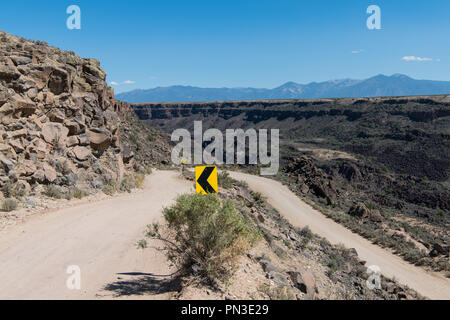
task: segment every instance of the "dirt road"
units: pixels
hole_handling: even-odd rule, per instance
[[[328,218],[302,201],[285,186],[278,182],[273,180],[257,176],[234,172],[229,173],[234,179],[245,181],[252,190],[262,193],[267,198],[269,203],[275,208],[293,225],[299,227],[309,226],[313,232],[327,239],[334,244],[342,243],[347,247],[356,249],[360,257],[367,262],[367,266],[376,265],[380,267],[382,274],[392,278],[394,275],[400,282],[409,286],[423,295],[433,299],[450,299],[450,280],[434,273],[427,272],[404,261],[397,256],[371,243],[362,237],[352,232],[339,224]]]
[[[34,217],[22,225],[18,225],[0,234],[0,299],[92,299],[113,298],[113,293],[120,293],[121,297],[140,298],[134,294],[140,291],[145,298],[166,299],[170,290],[165,291],[160,288],[171,283],[148,281],[133,281],[133,275],[119,275],[123,273],[150,272],[162,276],[173,271],[162,254],[154,250],[138,250],[135,243],[143,237],[145,225],[161,218],[161,209],[171,203],[179,193],[193,192],[192,183],[180,179],[177,172],[169,171],[157,171],[146,179],[146,188],[140,192],[94,203],[90,203]],[[390,277],[394,276],[402,282],[415,289],[423,295],[436,299],[450,299],[450,281],[408,264],[396,256],[376,246],[326,217],[303,202],[284,186],[272,180],[240,173],[230,173],[234,178],[246,181],[252,189],[265,195],[270,203],[295,226],[309,226],[312,231],[326,238],[333,243],[342,243],[350,248],[355,248],[362,259],[368,261],[368,265],[378,265],[384,274]],[[66,273],[68,266],[79,266],[81,271],[81,290],[68,290],[66,283],[70,275]],[[110,290],[103,290],[108,283]]]
[[[0,235],[0,299],[84,299],[103,298],[97,295],[105,285],[119,281],[117,273],[140,272],[152,271],[157,274],[168,274],[170,269],[162,254],[157,254],[155,250],[137,250],[136,245],[137,241],[143,238],[143,233],[146,225],[161,218],[161,208],[170,204],[178,194],[193,191],[192,184],[178,178],[179,173],[157,171],[147,178],[145,189],[136,193],[122,196],[108,200],[65,209],[35,217],[23,224],[12,228]],[[70,265],[80,266],[81,272],[81,290],[68,290],[66,282],[70,275],[65,272]],[[113,285],[112,287],[123,293],[128,289]],[[155,299],[165,298],[164,293],[152,295]],[[112,292],[105,292],[106,298],[111,298]],[[118,276],[122,279],[130,279],[125,276]]]

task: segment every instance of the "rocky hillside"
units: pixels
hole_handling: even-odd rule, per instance
[[[144,126],[139,126],[134,123],[139,122],[130,111],[129,105],[114,99],[114,92],[106,83],[106,74],[97,60],[81,58],[72,52],[62,51],[39,41],[30,41],[0,32],[0,183],[5,195],[5,186],[13,185],[20,190],[21,194],[32,191],[37,185],[56,185],[64,188],[79,187],[85,189],[102,189],[104,185],[112,181],[120,181],[130,170],[144,166],[159,163],[168,156],[168,147],[161,135]],[[136,148],[135,143],[125,131],[131,128],[135,131],[133,137],[146,137],[152,132],[152,139],[145,142],[146,155],[145,159]]]
[[[435,270],[446,270],[450,277],[449,253],[450,199],[449,183],[450,179],[450,96],[424,96],[418,97],[259,101],[243,101],[208,103],[132,104],[136,114],[149,125],[170,132],[178,128],[186,128],[192,132],[195,120],[203,120],[203,129],[216,128],[223,130],[231,128],[279,128],[281,135],[281,171],[277,178],[283,181],[302,197],[311,201],[327,215],[356,232],[385,247],[391,248],[408,261],[420,265],[431,267]]]

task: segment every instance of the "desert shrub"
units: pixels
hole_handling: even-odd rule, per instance
[[[117,182],[115,180],[111,180],[106,184],[105,184],[102,191],[106,194],[111,196],[115,194],[117,191]]]
[[[133,144],[137,145],[138,143],[138,138],[136,134],[130,134],[129,137],[130,140]]]
[[[279,258],[284,259],[287,257],[287,253],[282,249],[280,247],[276,247],[274,250],[274,252]]]
[[[44,193],[44,195],[48,196],[48,197],[56,199],[60,199],[63,198],[63,194],[58,186],[52,184],[50,185],[45,186]]]
[[[180,195],[174,205],[164,210],[164,216],[167,226],[165,232],[160,232],[160,227],[156,224],[149,226],[147,236],[165,241],[168,257],[173,262],[186,274],[195,267],[199,274],[212,283],[229,279],[238,257],[245,253],[248,249],[260,239],[260,234],[256,227],[246,218],[237,212],[233,202],[228,200],[221,201],[216,195]]]
[[[89,193],[85,191],[78,188],[73,188],[69,190],[66,195],[66,199],[71,200],[72,198],[81,199],[89,195]]]
[[[346,262],[346,259],[340,250],[331,250],[326,258],[325,262],[327,267],[328,267],[328,274],[329,276],[333,275],[336,271],[343,269]]]
[[[142,188],[144,184],[145,179],[145,175],[140,173],[136,173],[134,178],[135,180],[135,186],[138,188]]]
[[[219,187],[226,189],[229,189],[233,187],[234,179],[232,179],[227,171],[222,171],[218,176],[218,181]]]
[[[154,169],[150,166],[144,166],[139,169],[138,173],[144,175],[148,175],[152,174],[153,170]]]
[[[271,300],[278,300],[282,301],[291,300],[296,300],[296,297],[288,287],[272,287],[266,284],[262,284],[258,289],[258,290],[266,295]]]
[[[250,191],[251,194],[254,200],[257,204],[262,205],[265,203],[265,199],[263,195],[262,194],[258,192]]]
[[[304,238],[306,238],[310,240],[313,239],[314,235],[313,233],[308,226],[305,226],[305,227],[299,230],[299,234]]]
[[[284,241],[283,239],[283,243],[287,248],[292,249],[292,243],[289,241],[285,239]]]
[[[314,235],[308,226],[306,226],[298,231],[302,238],[301,243],[302,248],[305,248],[313,238],[314,236]]]
[[[18,204],[16,200],[11,198],[7,198],[9,199],[5,199],[2,203],[2,210],[6,212],[10,212],[16,210],[18,206]]]
[[[119,188],[121,192],[129,192],[136,187],[136,182],[133,176],[125,176],[122,180]]]
[[[137,142],[135,143],[136,147],[137,151],[138,151],[142,150],[142,144],[139,142]]]
[[[9,180],[3,185],[2,190],[3,193],[6,198],[20,198],[26,195],[26,191],[25,188],[16,182],[11,181],[13,180]]]
[[[73,193],[73,197],[77,199],[81,199],[89,195],[89,193],[85,191],[78,188],[74,188],[72,191]]]

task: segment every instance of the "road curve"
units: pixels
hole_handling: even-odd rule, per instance
[[[297,227],[309,226],[313,232],[327,239],[334,244],[343,244],[347,247],[356,249],[361,259],[367,261],[367,266],[376,265],[380,267],[382,273],[386,276],[391,278],[395,276],[401,283],[405,284],[414,289],[422,295],[432,299],[450,299],[450,280],[438,274],[426,271],[421,268],[412,265],[406,262],[399,257],[372,243],[339,224],[328,218],[301,200],[285,186],[274,180],[252,175],[236,172],[229,172],[232,178],[246,182],[252,190],[259,192],[265,196],[270,204],[275,208],[293,225]]]
[[[21,300],[34,299],[44,300],[57,299],[88,299],[103,298],[97,295],[105,285],[117,281],[118,273],[151,271],[158,274],[167,274],[170,268],[163,255],[155,253],[155,250],[137,250],[136,245],[137,241],[143,238],[143,233],[146,225],[162,217],[162,208],[168,205],[180,194],[193,191],[192,183],[187,182],[179,177],[179,173],[172,171],[156,171],[146,179],[144,190],[132,194],[122,195],[112,199],[63,209],[47,214],[33,217],[27,222],[7,230],[0,234],[0,299],[17,299]],[[81,290],[68,290],[66,283],[69,276],[66,272],[68,267],[74,265],[79,266],[81,270]],[[165,299],[161,294],[146,298]]]
[[[157,274],[167,274],[170,268],[164,257],[153,250],[140,251],[136,249],[136,242],[141,239],[145,226],[153,221],[161,218],[161,209],[173,202],[177,195],[193,191],[192,183],[182,180],[176,171],[156,171],[146,179],[145,189],[140,192],[94,203],[88,203],[70,208],[61,209],[52,213],[33,217],[25,223],[11,228],[0,234],[0,299],[82,299],[111,298],[111,292],[102,296],[104,286],[117,280],[117,273],[152,271]],[[361,258],[367,261],[369,265],[378,265],[386,276],[395,277],[423,295],[433,299],[450,299],[450,281],[433,273],[428,273],[405,262],[400,258],[373,244],[324,216],[303,202],[285,186],[273,180],[235,172],[229,172],[234,179],[246,181],[252,189],[265,195],[273,206],[294,225],[300,227],[308,225],[312,231],[326,238],[333,243],[342,243],[357,250]],[[69,276],[66,272],[67,266],[76,265],[81,268],[81,278],[82,290],[69,290],[65,284]],[[167,298],[164,294],[155,294],[148,298],[162,299]]]

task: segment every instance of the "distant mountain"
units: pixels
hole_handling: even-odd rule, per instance
[[[282,99],[306,99],[329,98],[358,97],[395,96],[450,94],[450,81],[417,80],[401,74],[395,74],[391,76],[380,75],[364,80],[356,80],[348,79],[327,81],[318,83],[314,82],[307,84],[298,84],[294,82],[289,82],[279,87],[272,89],[238,88],[203,88],[188,86],[181,86],[161,87],[145,90],[138,90],[117,94],[117,99],[132,103],[157,102],[195,102],[241,100]]]

